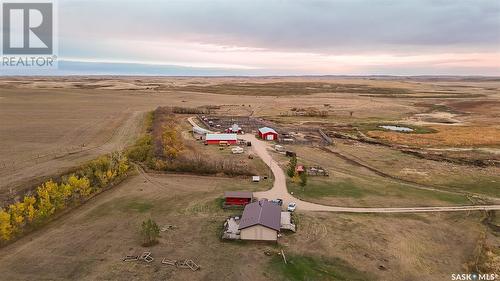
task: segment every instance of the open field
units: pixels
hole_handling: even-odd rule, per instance
[[[253,243],[221,242],[218,237],[223,219],[234,211],[222,211],[216,203],[224,190],[249,189],[256,186],[250,183],[240,182],[236,186],[232,179],[178,175],[145,175],[139,174],[117,187],[104,193],[66,216],[0,250],[0,269],[4,278],[11,280],[41,279],[46,280],[155,280],[167,278],[171,280],[299,280],[301,272],[312,272],[313,276],[324,276],[338,280],[394,280],[422,278],[426,280],[443,280],[453,272],[463,271],[466,263],[473,258],[473,251],[486,227],[479,223],[480,213],[465,213],[417,215],[354,215],[327,213],[299,214],[298,220],[299,230],[296,234],[286,234],[278,245]],[[161,233],[160,243],[149,249],[157,260],[151,265],[141,263],[120,261],[125,255],[141,253],[147,249],[140,246],[139,226],[142,221],[150,216],[161,225],[175,225],[174,229]],[[159,264],[163,257],[173,259],[190,258],[203,267],[195,272]],[[299,269],[283,268],[276,254],[281,247]],[[498,243],[498,237],[488,237],[487,244]],[[273,252],[271,256],[264,255],[265,251]],[[325,270],[317,272],[320,267]]]
[[[339,142],[336,149],[354,159],[367,164],[377,169],[395,177],[445,190],[460,191],[479,194],[497,198],[500,197],[500,167],[478,167],[442,162],[425,160],[420,158],[381,146],[366,144],[352,145]]]
[[[456,205],[466,205],[472,203],[463,195],[446,193],[425,189],[421,187],[379,175],[363,167],[357,166],[333,155],[316,148],[311,148],[303,146],[290,146],[299,156],[298,163],[310,166],[320,166],[328,170],[330,176],[309,176],[307,186],[303,188],[289,180],[288,188],[296,196],[304,200],[327,205],[336,205],[357,207],[361,206],[365,207],[372,206],[382,207],[389,206],[399,207],[408,206],[433,206]],[[280,156],[281,166],[286,166],[288,158]]]
[[[186,108],[210,106],[213,116],[250,116],[272,122],[284,132],[298,132],[303,136],[315,134],[309,144],[284,145],[297,152],[300,164],[323,166],[330,172],[330,177],[309,177],[307,186],[302,188],[289,180],[288,187],[299,199],[332,206],[382,207],[448,206],[498,203],[500,187],[499,149],[500,83],[499,79],[423,78],[358,78],[312,77],[220,78],[96,77],[31,78],[1,77],[0,85],[0,206],[50,177],[56,177],[65,171],[99,155],[122,149],[134,143],[144,131],[144,116],[159,106],[175,106]],[[278,244],[240,243],[220,242],[219,235],[224,218],[235,213],[218,208],[224,190],[242,190],[265,191],[272,186],[271,180],[252,185],[247,176],[229,178],[221,173],[213,177],[149,172],[141,172],[56,220],[0,250],[0,271],[7,280],[40,279],[45,280],[303,280],[305,276],[328,280],[448,280],[451,273],[471,271],[479,263],[487,264],[498,257],[498,214],[491,217],[490,224],[482,223],[484,212],[470,212],[415,214],[352,214],[297,211],[298,233],[284,235]],[[270,170],[261,159],[231,154],[229,149],[220,150],[217,146],[206,146],[192,138],[186,119],[193,114],[176,114],[185,145],[193,152],[209,159],[216,158],[239,161],[257,174],[268,175]],[[156,259],[153,265],[120,261],[126,255],[143,253],[139,233],[140,223],[151,216],[161,225],[175,225],[176,228],[161,233],[160,243],[150,249]],[[172,259],[191,258],[203,267],[195,273],[159,264],[163,257]],[[415,149],[444,152],[441,161],[425,159],[400,151],[405,145]],[[399,133],[380,130],[379,124],[402,124],[417,129],[412,133]],[[319,127],[334,138],[335,144],[325,148],[318,137]],[[291,265],[284,267],[277,252],[284,248]],[[380,145],[353,138],[364,135],[385,143]],[[284,166],[289,159],[272,152],[272,157]],[[446,161],[446,157],[471,159],[462,163]],[[476,159],[492,165],[474,165]]]
[[[391,142],[441,149],[456,145],[476,148],[465,157],[487,159],[498,159],[498,135],[499,93],[500,82],[495,80],[441,79],[418,79],[318,78],[272,78],[157,78],[132,77],[116,78],[110,77],[24,78],[0,78],[0,136],[0,199],[12,198],[20,191],[31,187],[49,176],[58,174],[98,155],[122,148],[133,141],[141,131],[141,121],[145,112],[153,110],[158,106],[172,106],[195,107],[205,105],[218,105],[215,114],[255,116],[277,121],[279,125],[291,128],[323,127],[338,130],[372,122],[413,122],[420,126],[437,128],[437,132],[417,135],[377,131],[365,132]],[[451,114],[457,123],[430,125],[421,122],[428,119],[424,114]],[[289,115],[294,108],[314,109],[328,112],[326,117],[314,117]],[[439,99],[440,92],[478,94],[482,97],[468,98],[459,97]],[[403,99],[379,97],[385,91],[395,95],[394,90],[415,97]],[[421,92],[430,93],[435,92],[436,98],[432,100],[417,98]],[[371,90],[374,96],[363,96]],[[487,178],[478,181],[488,182]]]

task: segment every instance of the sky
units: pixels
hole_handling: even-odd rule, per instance
[[[163,0],[58,0],[58,44],[59,74],[227,75],[500,75],[500,1],[494,0],[261,0]]]

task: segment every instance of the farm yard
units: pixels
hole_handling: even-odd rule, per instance
[[[363,214],[301,211],[307,202],[333,207],[379,208],[390,207],[444,207],[498,204],[500,185],[498,106],[500,83],[494,80],[448,80],[402,79],[270,77],[266,78],[78,78],[6,78],[0,78],[0,130],[2,145],[0,149],[0,206],[6,207],[50,178],[57,181],[98,156],[124,150],[131,162],[131,173],[125,180],[77,206],[64,211],[53,220],[0,249],[0,270],[8,280],[42,279],[115,280],[129,279],[136,280],[304,280],[305,276],[320,280],[441,280],[449,278],[450,273],[479,268],[486,273],[498,267],[498,219],[495,211],[470,211],[433,213]],[[242,210],[222,209],[223,193],[230,191],[249,191],[256,195],[273,193],[281,176],[268,167],[274,160],[287,174],[291,159],[297,160],[293,175],[284,175],[285,188],[299,201],[293,215],[297,233],[284,232],[272,244],[221,240],[223,223],[228,217],[241,215]],[[224,133],[235,124],[239,126],[235,143],[220,138],[210,145],[189,123],[194,121],[201,129]],[[153,218],[161,229],[157,244],[148,248],[141,246],[141,222]],[[191,260],[201,268],[193,270],[161,263],[164,258],[170,260]],[[128,255],[139,255],[149,251],[155,261],[121,261]],[[408,132],[391,131],[392,126],[408,128]],[[264,159],[259,151],[262,147],[272,158]],[[290,198],[282,197],[285,210]],[[259,176],[259,182],[252,182],[252,176]]]
[[[297,233],[282,237],[279,245],[244,242],[220,242],[220,223],[234,211],[223,211],[217,203],[224,190],[232,190],[236,187],[246,190],[252,190],[253,185],[243,184],[235,186],[232,179],[169,175],[145,175],[140,174],[42,229],[0,250],[0,268],[4,278],[11,280],[23,280],[36,278],[85,280],[124,279],[216,280],[293,280],[293,269],[285,268],[278,252],[283,249],[288,258],[308,274],[326,274],[332,278],[339,276],[345,280],[401,280],[401,276],[411,279],[417,276],[429,280],[441,280],[449,275],[450,270],[456,271],[463,270],[462,266],[474,258],[473,253],[485,228],[480,222],[480,213],[462,213],[405,215],[401,214],[375,215],[320,213],[300,214]],[[140,247],[139,225],[144,219],[150,216],[161,226],[170,225],[175,227],[160,233],[159,244],[149,248]],[[161,264],[162,258],[175,259],[191,259],[201,266],[201,270],[193,271]],[[122,262],[126,255],[138,255],[145,251],[150,251],[155,259],[151,264],[140,262]],[[497,238],[488,236],[486,242],[491,246],[498,242]],[[40,270],[49,266],[52,270]]]

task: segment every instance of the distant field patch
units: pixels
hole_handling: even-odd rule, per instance
[[[438,131],[433,128],[413,125],[387,122],[380,122],[382,123],[376,122],[378,123],[364,123],[355,125],[362,131],[365,132],[375,131],[390,132],[398,134],[426,134],[435,133]],[[413,131],[392,131],[381,126],[387,126],[402,127],[411,129]]]
[[[272,83],[226,83],[202,86],[198,85],[191,85],[175,87],[174,90],[194,92],[211,93],[215,94],[234,95],[270,96],[300,95],[320,93],[346,93],[369,94],[379,95],[380,94],[390,95],[409,94],[413,91],[403,88],[381,87],[376,87],[360,84],[350,84],[315,82],[274,82]]]
[[[378,138],[389,142],[413,146],[423,146],[427,147],[432,146],[456,146],[460,147],[483,146],[500,146],[500,128],[491,126],[486,127],[480,126],[433,126],[431,127],[437,131],[436,133],[419,135],[417,139],[414,134],[407,134],[403,133],[377,130],[370,130],[367,134],[371,137]]]

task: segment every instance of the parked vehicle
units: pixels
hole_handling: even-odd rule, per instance
[[[233,148],[231,149],[233,150],[231,150],[233,154],[240,154],[244,152],[244,149],[238,146]]]
[[[285,151],[285,148],[283,146],[279,145],[275,145],[274,148],[277,152],[281,152]]]
[[[219,146],[230,146],[230,143],[226,141],[219,141]]]
[[[290,212],[294,212],[296,208],[296,204],[295,202],[291,202],[288,204],[287,211]]]
[[[280,206],[284,205],[283,204],[283,200],[278,198],[279,199],[275,199],[271,200],[271,202]]]

